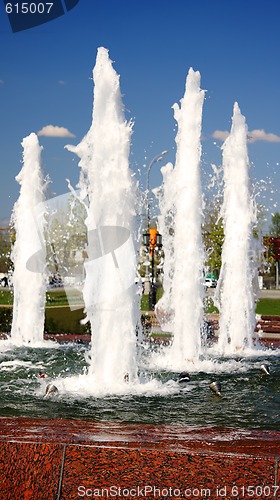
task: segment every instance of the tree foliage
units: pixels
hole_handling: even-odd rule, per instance
[[[221,260],[222,248],[224,240],[224,232],[223,221],[219,214],[220,214],[220,206],[221,206],[219,201],[211,201],[207,206],[205,212],[205,220],[202,229],[203,241],[206,254],[206,260],[205,265],[210,268],[213,273],[218,274],[221,267]]]
[[[1,230],[0,233],[0,273],[2,273],[6,274],[10,271],[12,267],[12,263],[10,258],[11,250],[11,234],[9,230]]]
[[[270,228],[270,236],[275,237],[280,237],[280,213],[278,212],[276,212],[272,217],[272,222]]]
[[[81,267],[82,258],[85,254],[85,249],[87,241],[87,232],[85,223],[86,213],[86,209],[80,201],[71,196],[64,210],[61,208],[46,216],[47,222],[45,234],[47,249],[47,259],[49,271],[53,274],[65,275],[70,272],[75,272],[76,267]]]

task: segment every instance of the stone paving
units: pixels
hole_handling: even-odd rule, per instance
[[[280,449],[280,432],[268,431],[247,431],[235,429],[191,427],[179,425],[149,425],[55,419],[0,418],[0,500],[72,500],[83,497],[152,498],[180,498],[245,499],[263,499],[274,500],[280,496],[280,473],[279,469]]]

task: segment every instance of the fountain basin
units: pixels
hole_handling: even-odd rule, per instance
[[[19,498],[30,499],[74,499],[84,497],[105,496],[161,498],[176,498],[180,494],[182,498],[253,498],[276,498],[279,493],[280,479],[279,463],[280,453],[280,432],[274,431],[242,430],[230,428],[127,424],[112,422],[99,422],[79,420],[13,417],[0,419],[0,446],[1,486],[2,498],[9,499]]]

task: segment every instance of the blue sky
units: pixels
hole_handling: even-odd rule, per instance
[[[280,101],[279,92],[280,70],[279,56],[280,42],[280,4],[277,0],[157,0],[80,0],[76,7],[63,16],[43,25],[13,34],[2,1],[0,7],[0,158],[1,178],[0,219],[9,217],[20,190],[15,178],[21,167],[22,139],[32,132],[38,132],[48,125],[66,128],[74,137],[47,137],[41,134],[39,139],[44,148],[42,156],[44,172],[52,179],[51,190],[59,196],[67,191],[66,177],[75,187],[79,177],[78,160],[63,147],[68,143],[77,144],[87,132],[91,123],[93,83],[91,78],[98,47],[103,46],[108,49],[116,70],[120,75],[121,87],[127,118],[135,121],[131,150],[131,167],[145,179],[144,165],[163,150],[168,150],[167,160],[174,162],[176,127],[171,106],[183,97],[186,77],[190,66],[201,73],[201,88],[207,90],[203,113],[203,132],[202,153],[203,181],[206,185],[211,163],[219,165],[221,161],[221,131],[230,130],[233,104],[237,101],[251,131],[258,130],[253,134],[254,142],[248,143],[252,179],[258,181],[270,177],[274,193],[264,192],[271,211],[280,210],[280,206],[273,206],[279,201],[280,179]],[[151,171],[150,183],[153,188],[161,183],[160,164],[156,164]]]

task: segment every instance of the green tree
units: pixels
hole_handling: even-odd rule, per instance
[[[272,216],[271,223],[272,221],[270,228],[270,236],[275,237],[280,237],[280,213],[278,212],[277,212]]]
[[[73,196],[70,196],[65,209],[60,208],[54,213],[49,214],[46,218],[47,222],[45,233],[47,249],[47,257],[48,267],[51,274],[60,275],[65,275],[70,271],[72,272],[79,267],[81,267],[77,261],[81,260],[84,254],[87,241],[87,232],[85,222],[86,214],[86,210],[82,203]],[[79,253],[80,259],[76,259]]]
[[[203,241],[206,254],[206,260],[205,265],[209,267],[211,271],[218,275],[222,264],[221,260],[222,248],[224,240],[224,234],[223,219],[219,216],[221,205],[220,200],[214,200],[209,203],[207,203],[207,207],[205,211],[205,218],[202,230]]]
[[[280,249],[279,245],[280,231],[280,213],[276,212],[272,217],[270,226],[269,231],[269,235],[263,236],[263,242],[264,250],[262,268],[262,272],[266,277],[266,287],[270,287],[275,285],[276,289],[280,288],[279,287],[279,257]]]
[[[7,274],[8,272],[12,267],[12,263],[10,258],[11,250],[11,237],[9,228],[4,228],[0,230],[0,273],[2,273]]]

